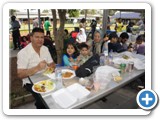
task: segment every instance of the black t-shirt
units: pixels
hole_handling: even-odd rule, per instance
[[[108,51],[109,53],[112,49],[113,52],[119,52],[117,53],[121,52],[126,51],[122,46],[120,43],[108,43]]]

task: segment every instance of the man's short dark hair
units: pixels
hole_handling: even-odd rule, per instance
[[[120,34],[120,36],[122,39],[126,39],[124,38],[128,39],[129,37],[129,35],[125,32],[124,32]]]
[[[33,27],[32,34],[32,35],[36,32],[44,33],[44,30],[41,28],[35,27],[34,29]]]
[[[49,20],[49,16],[48,18],[47,16],[45,20]]]
[[[139,35],[136,39],[136,41],[145,41],[145,36],[143,35]]]
[[[14,21],[15,21],[16,17],[17,16],[12,15],[14,16],[11,16],[11,20]]]
[[[109,39],[111,40],[113,38],[118,38],[118,34],[117,36],[116,32],[111,32],[109,35]]]

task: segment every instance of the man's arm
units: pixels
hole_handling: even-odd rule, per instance
[[[17,71],[17,73],[18,77],[22,79],[27,77],[33,75],[39,71],[43,70],[43,68],[44,70],[47,64],[45,60],[43,61],[42,61],[36,66],[32,68],[28,69],[20,69],[20,67]]]
[[[17,72],[18,77],[22,79],[27,77],[33,75],[39,71],[37,67],[38,66],[28,69],[18,69]]]
[[[54,68],[55,68],[55,63],[53,62],[46,65],[49,67]]]

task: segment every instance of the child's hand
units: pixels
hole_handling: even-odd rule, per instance
[[[79,62],[81,60],[79,55],[77,58],[77,62]]]
[[[70,62],[74,62],[74,60],[71,56],[69,59]]]

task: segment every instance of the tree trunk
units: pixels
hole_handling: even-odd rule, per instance
[[[54,38],[56,46],[57,58],[57,63],[60,64],[61,64],[62,61],[63,47],[64,49],[63,44],[64,28],[66,17],[66,10],[58,9],[58,13],[60,22],[60,26],[59,29],[56,29],[57,24],[56,11],[55,9],[52,9],[53,21],[53,26]]]

